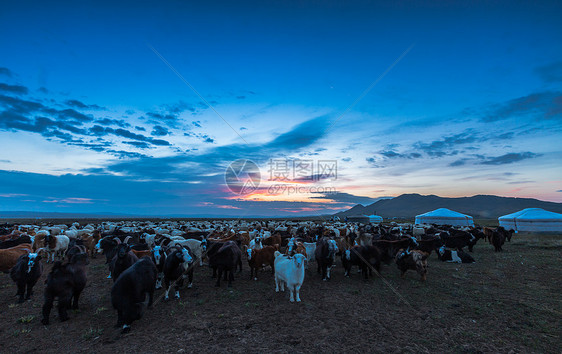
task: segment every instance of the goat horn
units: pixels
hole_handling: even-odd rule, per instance
[[[114,237],[114,241],[118,242],[117,243],[117,244],[121,244],[121,240],[120,239],[116,237],[115,239]]]
[[[123,243],[127,243],[128,241],[131,237],[132,236],[128,236],[124,239]]]

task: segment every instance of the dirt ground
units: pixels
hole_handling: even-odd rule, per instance
[[[519,234],[504,246],[504,253],[494,253],[491,245],[479,242],[474,251],[475,264],[440,263],[434,253],[430,256],[428,280],[423,284],[412,270],[401,280],[396,265],[382,266],[383,279],[376,277],[364,282],[355,271],[350,278],[345,278],[339,260],[330,282],[323,282],[315,270],[315,263],[310,264],[301,293],[302,303],[295,304],[288,302],[288,293],[275,293],[273,277],[268,271],[261,272],[258,281],[249,280],[249,267],[244,261],[244,271],[236,277],[232,288],[215,288],[209,268],[196,267],[194,288],[181,290],[182,300],[158,301],[141,320],[133,323],[131,334],[123,335],[115,328],[116,314],[110,303],[111,280],[107,279],[107,268],[101,256],[90,261],[88,284],[81,298],[79,311],[71,312],[69,321],[60,323],[55,308],[51,314],[51,324],[45,327],[40,323],[44,277],[52,265],[48,265],[31,301],[16,305],[16,288],[7,274],[0,274],[0,352],[39,352],[43,353],[114,352],[130,353],[175,352],[380,352],[388,353],[449,352],[469,353],[484,352],[560,352],[562,320],[562,280],[561,276],[562,235],[547,235]],[[162,295],[162,290],[158,290],[155,297]]]

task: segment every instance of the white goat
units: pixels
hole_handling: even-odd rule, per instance
[[[284,285],[286,284],[290,292],[290,301],[293,302],[295,301],[300,302],[299,292],[304,280],[305,274],[305,269],[304,264],[306,261],[305,256],[301,254],[296,254],[290,257],[283,255],[278,251],[274,252],[275,258],[274,264],[275,270],[275,274],[276,292],[279,292],[279,285],[281,285],[281,291],[284,291]]]
[[[69,237],[62,235],[56,236],[48,236],[54,238],[54,242],[48,242],[45,239],[45,246],[44,248],[47,253],[47,263],[49,262],[49,258],[51,258],[51,262],[54,262],[56,253],[62,258],[68,247],[70,241]],[[53,246],[55,247],[50,247]]]

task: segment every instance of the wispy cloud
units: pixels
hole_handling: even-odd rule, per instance
[[[545,82],[549,83],[553,83],[562,82],[562,61],[558,61],[550,64],[544,65],[536,68],[535,71]]]
[[[8,77],[13,77],[13,75],[12,71],[7,68],[3,67],[0,67],[0,75],[2,75]]]
[[[542,156],[543,155],[530,152],[522,152],[520,153],[510,153],[495,157],[489,157],[480,162],[480,164],[489,165],[498,165],[509,164],[521,161],[526,159],[530,159]]]
[[[493,122],[510,118],[530,117],[534,119],[558,119],[562,118],[562,93],[557,91],[545,91],[531,94],[510,100],[504,103],[493,105],[483,114],[482,119],[486,122]]]
[[[0,92],[9,93],[13,94],[24,95],[28,93],[28,89],[26,87],[18,85],[11,85],[3,83],[0,83]]]

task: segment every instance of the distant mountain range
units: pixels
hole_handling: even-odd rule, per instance
[[[348,210],[334,214],[341,217],[360,215],[370,215],[375,214],[386,218],[391,217],[412,218],[420,214],[440,208],[446,208],[472,216],[475,218],[495,218],[527,208],[541,208],[553,212],[562,213],[562,203],[548,202],[530,198],[522,198],[502,197],[490,195],[478,195],[470,197],[449,198],[432,195],[408,194],[404,194],[394,198],[381,200],[366,206],[358,204]]]

